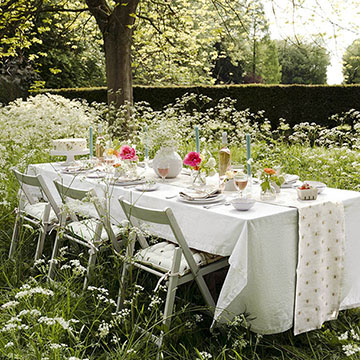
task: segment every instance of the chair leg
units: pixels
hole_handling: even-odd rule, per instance
[[[92,273],[96,263],[97,253],[97,251],[92,248],[90,249],[89,250],[89,258],[88,262],[87,273],[85,277],[83,286],[83,290],[84,292],[87,288],[91,278]]]
[[[163,323],[168,329],[170,328],[171,318],[173,310],[178,281],[178,274],[180,266],[182,251],[180,247],[175,250],[174,255],[172,267],[168,284],[167,294],[163,318]],[[162,334],[161,336],[161,342],[162,340]]]
[[[195,280],[197,283],[201,293],[206,303],[210,308],[212,311],[213,312],[215,308],[215,303],[213,298],[205,281],[203,277],[203,276],[198,275],[195,279]]]
[[[18,210],[16,213],[16,215],[15,222],[13,230],[11,242],[9,252],[9,259],[12,258],[13,255],[15,251],[18,240],[19,229],[20,225],[20,214]]]
[[[47,234],[48,230],[48,224],[46,223],[42,225],[44,226],[42,227],[40,227],[40,231],[38,239],[36,251],[35,256],[35,261],[39,259],[42,255],[43,251],[45,238]]]
[[[51,280],[53,280],[54,276],[54,272],[56,264],[56,260],[61,241],[59,233],[61,233],[58,231],[56,235],[54,245],[52,254],[51,258],[50,263],[48,274],[48,278]]]
[[[120,279],[119,289],[117,303],[116,312],[118,312],[123,306],[123,304],[125,296],[125,289],[127,281],[126,281],[129,265],[127,262],[128,258],[133,256],[134,250],[135,242],[130,239],[126,250],[125,259],[123,262],[121,278]]]

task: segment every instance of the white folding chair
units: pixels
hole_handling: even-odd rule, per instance
[[[131,264],[139,268],[157,276],[161,279],[168,279],[167,284],[167,294],[163,319],[163,323],[169,330],[171,320],[177,287],[185,283],[192,281],[196,282],[205,301],[212,313],[215,307],[214,301],[203,276],[218,270],[228,265],[228,259],[223,257],[202,252],[190,249],[171,209],[157,210],[141,207],[119,198],[120,204],[130,223],[133,219],[155,224],[168,225],[171,229],[176,240],[177,244],[167,241],[163,241],[154,245],[149,246],[143,236],[137,237],[142,248],[134,254],[134,241],[129,241],[125,256],[121,256],[124,262],[117,305],[117,311],[121,308],[124,298],[124,288],[127,271]]]
[[[20,185],[19,196],[19,205],[16,211],[16,216],[9,253],[9,259],[13,256],[17,245],[21,221],[24,220],[39,230],[39,234],[35,256],[35,260],[38,260],[42,254],[46,235],[52,231],[58,222],[58,209],[46,184],[41,175],[29,175],[21,173],[17,170],[13,169],[14,174]],[[38,200],[34,194],[34,189],[42,199]],[[49,202],[51,199],[54,203],[54,211]]]
[[[91,276],[92,270],[96,262],[97,253],[102,245],[109,240],[107,233],[103,226],[103,222],[95,217],[88,216],[84,219],[80,219],[72,205],[70,200],[83,201],[86,197],[94,201],[95,209],[98,210],[99,200],[94,189],[84,190],[65,185],[55,179],[54,183],[66,208],[60,214],[60,227],[61,231],[58,231],[55,240],[48,275],[50,279],[54,279],[54,272],[60,243],[65,239],[75,242],[89,249],[89,257],[86,275],[83,288],[86,289]],[[114,239],[120,235],[120,229],[113,225],[109,225],[114,235]],[[92,204],[88,202],[89,210]]]

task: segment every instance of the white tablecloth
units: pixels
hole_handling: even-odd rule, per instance
[[[110,215],[118,222],[125,218],[117,199],[120,195],[128,198],[131,190],[135,199],[139,197],[138,204],[155,208],[171,207],[190,247],[200,250],[225,256],[229,256],[230,268],[219,296],[215,318],[220,321],[226,321],[241,313],[247,313],[252,330],[264,334],[271,334],[285,331],[293,326],[298,240],[298,213],[296,208],[258,202],[247,212],[238,212],[230,206],[219,206],[212,209],[205,209],[199,205],[186,204],[175,198],[165,200],[165,196],[176,194],[180,188],[169,184],[160,184],[158,191],[143,193],[128,188],[116,186],[107,186],[100,180],[61,174],[57,165],[51,164],[31,165],[30,171],[42,174],[51,188],[55,191],[52,180],[59,176],[63,177],[65,183],[70,183],[81,188],[95,188],[99,196],[103,196],[106,191],[111,197]],[[358,260],[360,255],[360,193],[327,188],[318,200],[342,201],[345,209],[345,232],[346,241],[343,284],[341,290],[341,309],[356,307],[360,305],[360,264]],[[166,229],[158,227],[155,234],[171,240],[170,232]],[[283,189],[280,199],[291,198],[296,190]],[[260,192],[258,188],[254,186],[253,191]],[[179,186],[179,178],[175,181]]]

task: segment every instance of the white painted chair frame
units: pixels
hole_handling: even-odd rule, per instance
[[[89,257],[86,276],[85,277],[83,287],[84,291],[87,287],[91,277],[92,271],[96,263],[97,253],[99,251],[99,247],[83,239],[79,236],[74,236],[74,234],[69,231],[58,231],[55,240],[48,275],[49,279],[53,280],[55,267],[59,248],[64,239],[66,239],[77,243],[89,249]],[[95,190],[93,189],[84,190],[65,185],[54,179],[54,183],[64,204],[66,204],[67,198],[78,200],[82,200],[90,195],[93,200],[97,198]],[[60,212],[60,219],[59,224],[61,230],[67,225],[67,219],[71,218],[72,221],[80,221],[74,212],[68,213],[64,212]],[[98,221],[95,229],[93,242],[100,245],[100,239],[103,227],[102,221]]]
[[[45,181],[41,175],[30,175],[24,174],[15,169],[13,169],[14,174],[20,185],[19,195],[20,197],[19,206],[16,210],[16,217],[11,242],[9,253],[9,258],[11,258],[15,251],[18,240],[19,230],[20,223],[22,219],[39,228],[39,234],[35,256],[35,260],[39,260],[42,255],[46,235],[52,231],[57,224],[49,221],[51,206],[59,220],[59,210],[55,201],[53,198],[51,193],[47,186]],[[36,187],[41,191],[48,202],[45,206],[42,219],[38,219],[26,213],[23,209],[25,199],[23,198],[22,193],[24,194],[29,204],[33,205],[39,202],[38,200],[34,198],[28,186]],[[49,202],[53,202],[53,207]]]
[[[171,209],[157,210],[145,208],[131,204],[119,197],[121,206],[130,223],[132,218],[156,224],[169,225],[179,246],[175,250],[172,264],[171,271],[167,274],[151,267],[132,260],[134,249],[135,241],[130,241],[126,251],[126,255],[122,257],[124,262],[117,305],[117,311],[121,308],[124,298],[124,292],[125,280],[128,268],[130,264],[155,275],[161,278],[166,274],[170,280],[167,283],[167,295],[165,305],[163,320],[163,324],[169,329],[171,320],[177,287],[185,283],[195,280],[203,297],[211,312],[215,310],[215,303],[203,277],[205,275],[218,270],[228,265],[228,259],[224,258],[204,266],[198,266],[195,261],[182,232]],[[184,256],[191,271],[185,275],[179,274],[179,270],[182,253]],[[144,248],[148,246],[145,238],[139,239],[141,247]]]

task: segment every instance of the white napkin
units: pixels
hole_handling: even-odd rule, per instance
[[[185,192],[183,191],[179,192],[179,196],[189,201],[203,200],[205,199],[214,198],[221,194],[221,193],[220,189],[215,189],[215,190],[208,192]]]

